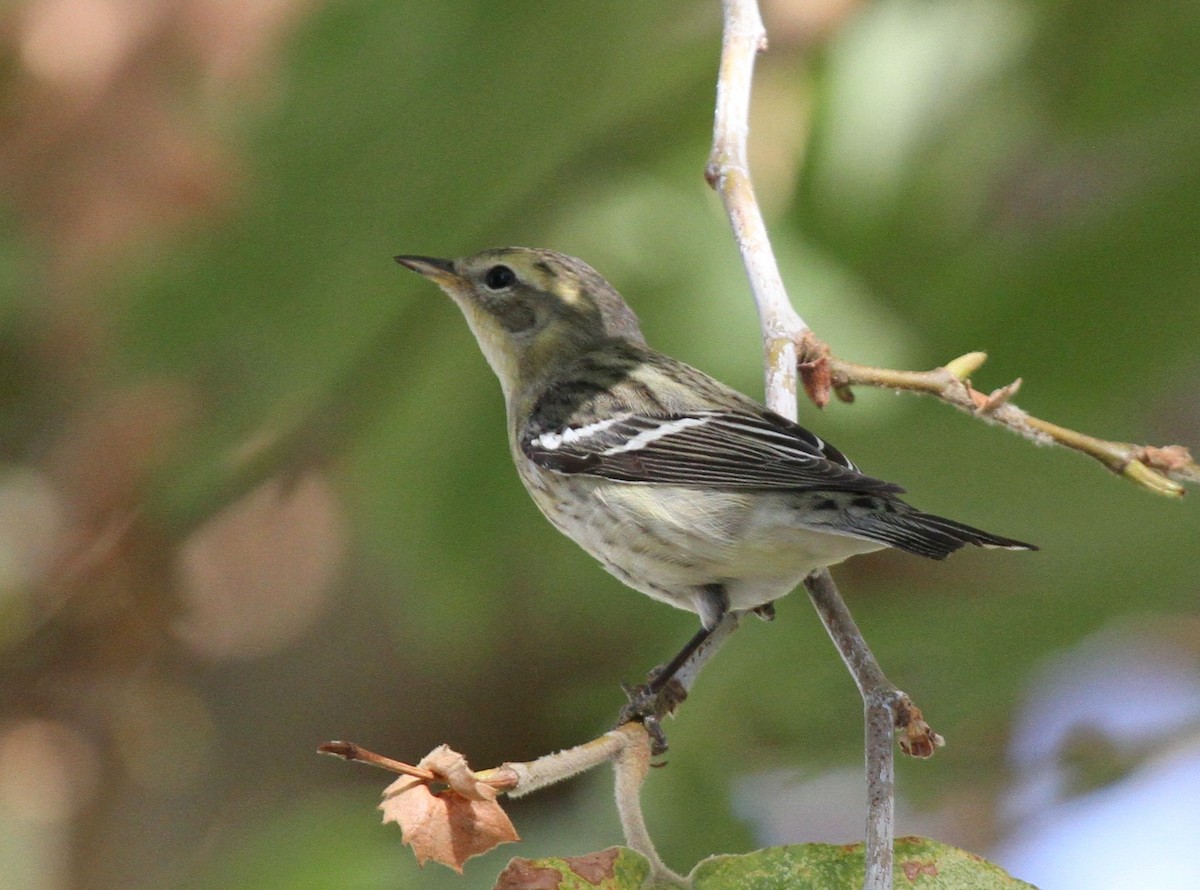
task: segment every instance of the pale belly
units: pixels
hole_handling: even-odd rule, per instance
[[[880,543],[803,526],[801,513],[788,505],[786,498],[765,498],[750,494],[704,491],[680,487],[600,484],[592,491],[593,496],[574,503],[569,510],[546,511],[548,518],[626,584],[656,599],[699,613],[703,610],[699,598],[708,585],[722,584],[732,610],[747,610],[769,603],[793,590],[812,570],[834,564],[851,556],[883,548]]]

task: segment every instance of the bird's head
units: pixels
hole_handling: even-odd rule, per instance
[[[459,305],[508,398],[545,379],[552,371],[586,351],[612,339],[644,343],[636,317],[613,287],[587,264],[575,258],[549,250],[526,248],[499,248],[454,260],[408,255],[397,256],[396,261],[434,281]]]

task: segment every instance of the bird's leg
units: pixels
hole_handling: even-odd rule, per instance
[[[738,626],[742,612],[725,612],[713,626],[698,631],[671,661],[650,671],[646,683],[623,688],[629,700],[620,712],[618,725],[635,720],[643,723],[651,737],[653,754],[658,755],[667,751],[667,741],[661,726],[661,717],[672,713],[687,696],[700,670]]]
[[[712,635],[712,629],[702,628],[670,662],[655,667],[647,675],[647,682],[633,686],[621,684],[628,700],[618,716],[618,725],[633,721],[643,722],[651,741],[652,752],[656,755],[664,753],[667,749],[666,737],[661,725],[661,719],[664,715],[673,713],[677,707],[687,696],[687,689],[676,679],[676,675],[693,655]]]

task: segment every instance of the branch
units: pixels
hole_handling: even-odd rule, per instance
[[[385,789],[381,808],[387,821],[397,822],[420,863],[432,859],[460,871],[467,858],[490,850],[498,844],[519,839],[494,798],[501,792],[515,798],[579,775],[606,762],[614,763],[616,802],[627,846],[646,858],[656,879],[684,887],[688,882],[663,863],[650,839],[640,807],[640,791],[651,765],[651,739],[642,723],[633,721],[581,745],[527,762],[507,762],[493,769],[471,771],[464,757],[443,745],[433,750],[416,767],[373,752],[351,742],[333,741],[320,745],[317,751],[399,774],[401,778]]]
[[[885,369],[851,363],[835,357],[827,344],[812,332],[788,300],[751,182],[746,149],[753,68],[756,53],[766,49],[766,35],[755,0],[724,0],[724,38],[718,83],[713,145],[705,179],[721,195],[748,273],[761,324],[765,353],[767,404],[778,413],[794,418],[795,368],[799,366],[808,395],[819,408],[827,404],[831,390],[845,401],[852,401],[851,386],[863,385],[928,394],[983,419],[999,424],[1039,444],[1058,444],[1091,456],[1119,475],[1161,495],[1182,496],[1184,483],[1200,484],[1200,469],[1184,446],[1155,447],[1102,440],[1029,415],[1010,401],[1020,385],[1020,379],[987,395],[974,390],[966,378],[987,359],[983,352],[970,353],[932,371],[916,372]]]
[[[766,49],[766,33],[755,0],[723,0],[724,26],[712,149],[705,177],[723,200],[750,282],[762,329],[767,405],[779,414],[796,419],[797,369],[808,397],[822,408],[833,393],[846,402],[853,400],[852,386],[863,385],[928,394],[985,421],[1001,425],[1038,444],[1058,444],[1091,456],[1109,469],[1158,494],[1180,497],[1184,483],[1200,484],[1200,469],[1183,446],[1156,447],[1102,440],[1030,415],[1010,401],[1021,385],[1020,379],[986,394],[974,389],[968,378],[987,360],[983,352],[968,353],[932,371],[916,372],[885,369],[851,363],[835,357],[827,344],[813,333],[788,300],[753,188],[747,156],[751,87],[756,54]],[[859,687],[865,706],[868,806],[865,887],[874,890],[891,888],[894,783],[892,728],[902,728],[901,750],[916,756],[929,756],[944,742],[925,722],[908,697],[887,680],[840,597],[829,573],[823,569],[806,579],[805,586],[829,634]]]
[[[805,367],[805,389],[828,389],[828,348],[818,343],[787,297],[749,174],[747,147],[750,95],[756,54],[766,48],[766,35],[755,0],[723,0],[724,27],[711,156],[706,168],[706,179],[722,198],[750,283],[762,329],[767,405],[785,417],[796,419],[797,368]],[[928,757],[941,742],[903,693],[886,679],[840,596],[830,574],[823,568],[804,582],[822,621],[859,687],[865,710],[865,752],[868,798],[864,890],[890,890],[892,883],[894,823],[894,778],[893,727],[901,726],[909,739],[911,726],[917,728],[919,754]],[[809,362],[815,354],[821,361]]]
[[[745,267],[760,320],[765,354],[766,402],[771,409],[787,417],[796,418],[796,386],[797,348],[811,331],[789,301],[754,192],[748,166],[747,143],[751,87],[756,54],[766,49],[766,35],[755,0],[723,0],[724,14],[723,44],[717,85],[713,145],[705,173],[706,180],[722,199]]]
[[[821,408],[828,402],[831,391],[844,401],[853,400],[852,385],[863,385],[930,395],[984,421],[998,424],[1037,444],[1064,446],[1094,458],[1110,470],[1158,494],[1176,497],[1184,495],[1183,483],[1200,484],[1200,469],[1184,446],[1175,445],[1160,447],[1103,440],[1031,415],[1010,401],[1021,386],[1021,379],[986,394],[973,388],[969,378],[988,358],[984,352],[973,352],[959,357],[938,368],[921,372],[885,369],[852,363],[834,357],[825,343],[807,330],[799,334],[800,368],[809,397]]]

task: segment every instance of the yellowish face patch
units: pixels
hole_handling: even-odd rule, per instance
[[[544,261],[537,260],[527,263],[522,263],[521,278],[533,287],[544,292],[553,294],[567,304],[574,306],[580,305],[583,294],[580,282],[574,277],[554,268]]]
[[[574,306],[580,306],[583,302],[581,289],[577,281],[569,281],[560,279],[557,284],[554,291],[566,304]]]

